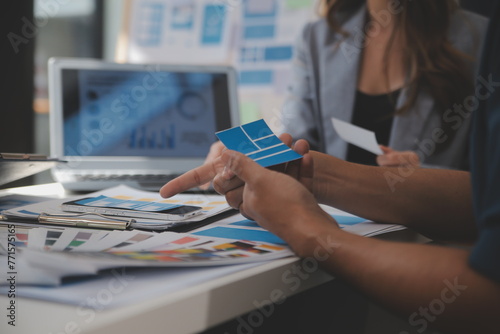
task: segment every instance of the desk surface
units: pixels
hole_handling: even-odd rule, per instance
[[[7,333],[133,333],[137,332],[158,333],[189,333],[198,332],[256,309],[256,305],[260,305],[279,296],[288,297],[332,280],[332,276],[302,260],[294,257],[268,262],[190,287],[122,307],[107,310],[87,309],[72,305],[59,304],[38,300],[16,297],[16,327],[9,326],[5,317],[9,299],[5,295],[0,296],[0,307],[3,311],[0,324],[0,333]],[[40,186],[26,187],[1,191],[0,195],[8,193],[43,196],[63,197],[65,193],[60,185],[53,184]],[[407,231],[400,231],[382,237],[394,239],[413,239],[415,236]]]

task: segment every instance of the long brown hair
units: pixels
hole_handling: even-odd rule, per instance
[[[473,93],[473,77],[466,63],[473,59],[454,48],[448,39],[448,32],[452,14],[460,7],[455,0],[399,0],[401,7],[400,13],[392,15],[395,19],[396,31],[401,33],[405,42],[403,53],[404,57],[403,64],[410,75],[405,86],[408,90],[407,101],[395,112],[402,115],[415,105],[419,92],[425,90],[432,96],[436,103],[440,113],[444,112],[456,103],[461,104],[467,96]],[[340,18],[356,11],[367,0],[325,0],[323,9],[325,17],[333,30],[345,36],[346,34],[342,29]],[[447,123],[442,120],[442,128],[449,137],[453,138],[454,132]],[[392,46],[394,35],[386,50],[384,69],[388,74],[388,54]],[[447,145],[438,145],[438,149]],[[451,140],[446,140],[444,144],[451,142]],[[388,84],[388,75],[386,80]]]

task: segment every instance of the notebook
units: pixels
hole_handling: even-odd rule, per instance
[[[53,178],[67,189],[74,191],[95,191],[122,184],[141,189],[156,191],[170,179],[203,163],[211,145],[216,139],[215,132],[239,125],[236,71],[228,66],[210,66],[112,63],[93,59],[69,58],[51,58],[49,63],[50,129],[51,155],[67,161],[65,165],[58,165],[52,168]]]

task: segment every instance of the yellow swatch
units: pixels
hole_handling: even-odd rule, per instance
[[[119,195],[117,196],[113,196],[113,198],[127,200],[134,198],[132,197],[123,195]]]
[[[258,248],[261,248],[274,250],[280,251],[278,250],[282,250],[285,248],[281,247],[268,245],[259,245]]]
[[[199,205],[204,203],[204,201],[187,201],[183,203],[186,204]]]
[[[163,203],[170,203],[170,204],[174,203],[178,203],[181,201],[177,200],[163,200],[158,202]]]

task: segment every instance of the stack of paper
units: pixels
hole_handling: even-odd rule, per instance
[[[99,270],[121,267],[164,267],[230,265],[265,261],[294,255],[284,241],[275,235],[259,226],[256,222],[249,220],[239,214],[211,224],[188,233],[165,232],[159,233],[138,230],[126,231],[97,230],[72,228],[27,228],[20,226],[15,227],[15,241],[9,241],[7,227],[0,228],[0,253],[6,254],[7,250],[15,247],[18,253],[17,260],[23,271],[18,280],[18,284],[58,285],[63,277],[92,275],[97,274]],[[405,228],[399,225],[377,224],[329,207],[324,207],[336,220],[342,229],[358,235],[371,236]]]
[[[182,221],[171,221],[163,219],[149,219],[141,218],[136,220],[132,227],[138,229],[144,229],[152,231],[162,231],[170,229],[175,226],[201,221],[227,211],[232,210],[223,196],[219,195],[203,194],[180,194],[168,199],[163,199],[158,193],[138,190],[127,186],[123,185],[73,198],[59,199],[32,204],[8,210],[12,214],[18,214],[23,216],[30,215],[35,217],[42,213],[53,215],[63,215],[68,216],[68,213],[61,209],[62,203],[84,197],[93,197],[102,195],[119,199],[124,199],[154,203],[154,202],[187,205],[192,205],[202,207],[202,213],[198,215]]]
[[[94,275],[100,270],[122,267],[159,267],[204,266],[240,264],[263,261],[289,256],[293,253],[285,246],[256,241],[240,240],[212,237],[207,237],[184,233],[167,232],[155,233],[136,230],[132,231],[104,231],[84,229],[15,228],[15,241],[11,242],[6,238],[7,228],[2,228],[0,236],[0,253],[6,254],[13,244],[17,253],[16,258],[18,272],[22,271],[17,280],[17,284],[41,284],[46,285],[59,284],[62,277]]]

